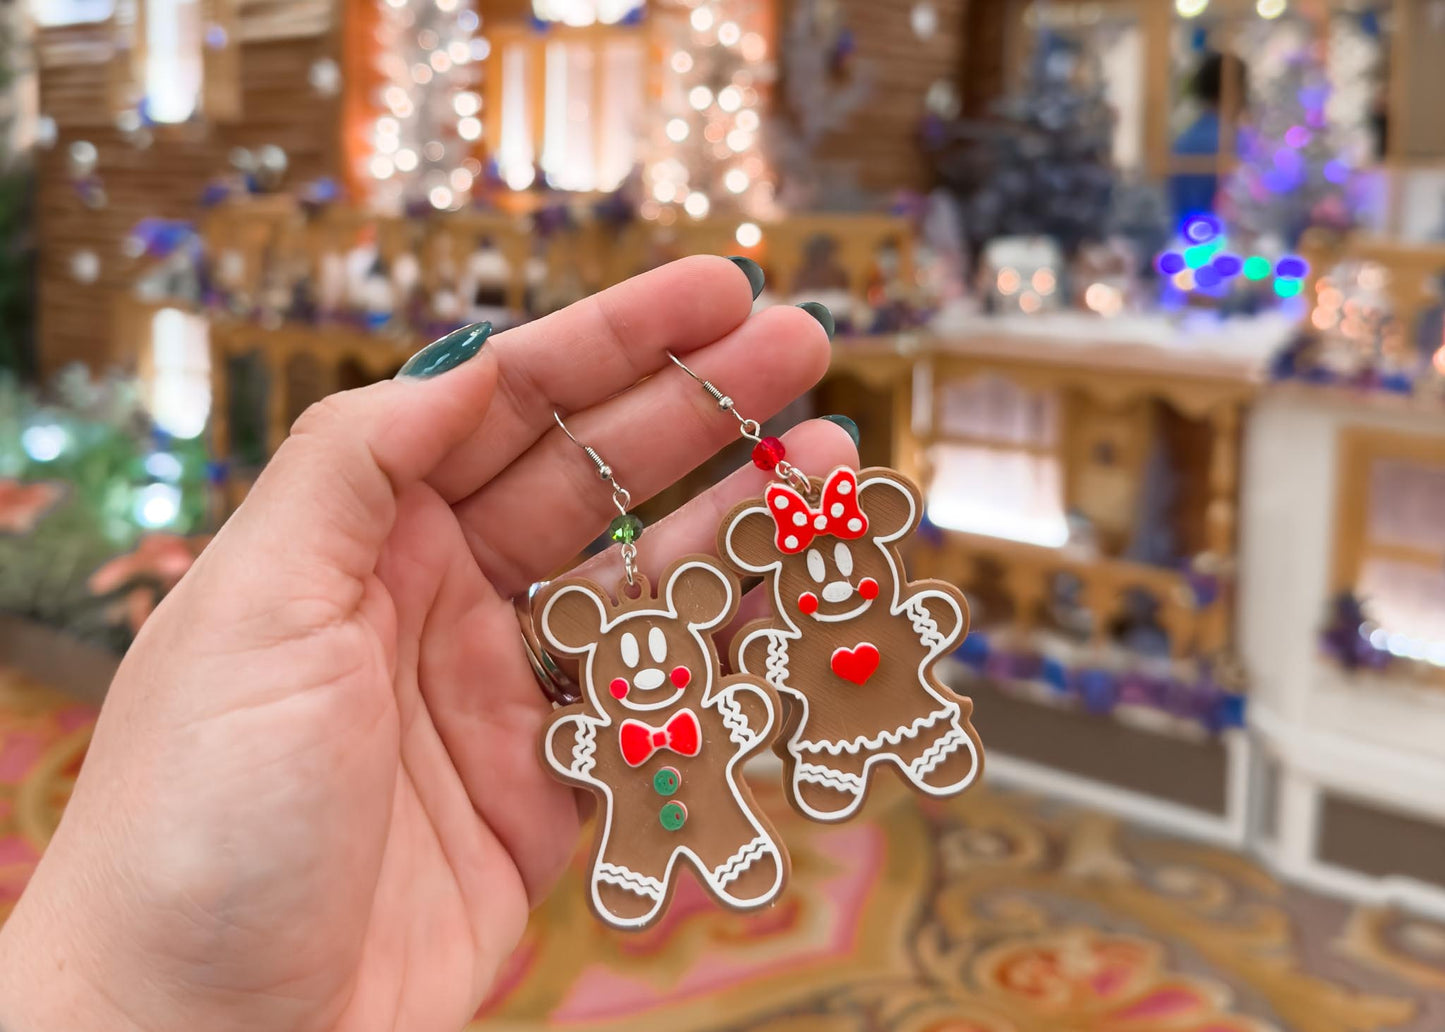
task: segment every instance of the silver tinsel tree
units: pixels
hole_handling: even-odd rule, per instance
[[[1325,70],[1309,48],[1302,48],[1261,84],[1252,100],[1250,120],[1240,130],[1240,163],[1223,187],[1220,210],[1232,232],[1247,241],[1275,240],[1291,248],[1305,231],[1313,226],[1345,231],[1355,220],[1348,190],[1353,171],[1338,129],[1326,115],[1330,92]]]
[[[469,0],[375,0],[378,12],[378,116],[372,126],[366,172],[377,181],[376,200],[384,207],[426,205],[441,210],[465,204],[481,166],[469,157],[481,134],[480,62],[487,56],[487,42],[476,35],[481,23]]]
[[[695,219],[723,212],[759,220],[775,215],[773,177],[761,149],[761,109],[775,74],[765,35],[766,10],[758,0],[701,0],[695,3],[667,0],[651,7],[666,62],[657,120],[644,160],[644,217],[670,221],[682,213]]]

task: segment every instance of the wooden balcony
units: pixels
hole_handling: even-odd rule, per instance
[[[1130,342],[1118,323],[1100,319],[1069,326],[968,317],[962,322],[885,334],[840,333],[825,394],[837,390],[861,403],[832,410],[875,414],[865,433],[865,462],[893,464],[937,495],[936,458],[949,447],[1027,456],[1057,470],[1060,515],[1082,513],[1098,540],[1058,547],[938,525],[919,535],[913,558],[919,573],[963,584],[971,596],[1003,603],[976,607],[978,616],[1005,619],[1018,632],[1049,631],[1051,601],[1062,577],[1075,585],[1073,605],[1088,625],[1071,631],[1094,650],[1115,647],[1118,626],[1141,595],[1152,602],[1152,618],[1174,660],[1223,655],[1231,650],[1239,430],[1245,408],[1261,383],[1260,364],[1247,350],[1232,353],[1165,333],[1166,345]],[[346,295],[312,296],[306,319],[286,310],[285,299],[298,283],[317,284],[356,252],[392,271],[405,265],[416,292],[431,297],[457,279],[461,263],[482,248],[502,275],[491,284],[498,306],[520,321],[688,252],[736,253],[736,223],[709,219],[668,227],[637,221],[618,226],[587,217],[543,227],[514,214],[452,213],[410,218],[378,216],[341,208],[309,212],[288,198],[262,198],[212,212],[201,230],[211,275],[219,281],[202,310],[210,324],[213,442],[218,458],[236,460],[238,440],[250,442],[253,462],[271,454],[305,404],[334,390],[390,376],[412,352],[450,326],[422,326],[401,300],[385,318],[371,318]],[[884,264],[904,284],[913,283],[913,242],[907,222],[882,215],[796,217],[762,227],[763,243],[752,253],[767,269],[770,295],[780,302],[817,289],[818,241],[826,242],[826,283],[839,307],[874,302]],[[1163,440],[1181,449],[1184,511],[1177,556],[1167,562],[1130,557],[1126,548],[1150,449]],[[1001,439],[953,422],[961,401],[966,416],[975,384],[997,381],[1049,408],[1049,432],[1025,440]],[[233,502],[244,492],[246,477],[233,460]],[[251,410],[237,406],[247,382],[252,385]],[[983,480],[976,491],[997,496],[998,486]],[[145,340],[142,323],[126,337]],[[132,302],[132,319],[147,315]]]
[[[912,233],[907,220],[884,215],[798,216],[760,226],[762,242],[750,250],[737,246],[737,220],[702,219],[665,226],[641,221],[609,222],[604,214],[455,212],[418,216],[385,216],[337,206],[311,211],[291,197],[271,195],[223,206],[211,211],[200,227],[210,289],[200,309],[210,323],[214,448],[218,456],[235,458],[237,371],[248,362],[250,380],[264,385],[264,397],[249,416],[262,424],[246,432],[252,464],[271,454],[305,405],[333,391],[388,377],[419,347],[469,319],[465,303],[449,314],[428,309],[426,302],[447,293],[480,295],[473,265],[485,254],[488,318],[501,327],[534,318],[673,258],[695,253],[748,254],[765,266],[773,300],[791,300],[794,291],[812,290],[821,278],[847,332],[849,307],[864,308],[885,261],[898,282],[914,280]],[[370,309],[337,280],[358,256],[373,263],[392,298],[387,312]],[[125,298],[121,321],[142,327],[152,306]],[[145,332],[131,332],[124,339],[143,342]],[[134,353],[121,358],[142,365]]]

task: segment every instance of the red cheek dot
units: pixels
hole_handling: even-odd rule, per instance
[[[798,598],[798,607],[802,613],[810,615],[816,612],[819,605],[819,601],[817,596],[810,592],[805,592]]]
[[[872,578],[864,578],[859,585],[859,594],[866,600],[871,600],[877,597],[879,590],[878,582]]]
[[[691,677],[689,668],[680,664],[671,671],[670,678],[673,684],[679,688],[684,688],[690,683]]]
[[[610,684],[610,691],[613,697],[619,699],[625,698],[629,690],[629,684],[627,680],[619,677],[613,680]]]

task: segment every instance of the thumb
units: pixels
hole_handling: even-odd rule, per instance
[[[485,345],[493,330],[485,321],[453,332],[418,352],[393,380],[328,396],[305,411],[209,550],[239,561],[245,570],[231,569],[268,599],[295,595],[296,577],[305,578],[307,597],[331,596],[334,576],[357,585],[374,569],[376,558],[395,520],[397,498],[405,488],[426,478],[456,446],[477,428],[493,396],[498,374],[495,353]]]

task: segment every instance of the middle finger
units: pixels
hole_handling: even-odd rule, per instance
[[[537,579],[574,556],[617,515],[609,491],[588,456],[557,427],[482,488],[453,508],[481,568],[504,597],[518,595]],[[738,436],[738,421],[733,415],[719,410],[715,401],[681,370],[671,366],[622,394],[566,419],[577,440],[594,447],[636,504],[675,482]],[[777,307],[757,315],[732,334],[687,356],[688,366],[735,398],[737,410],[749,418],[767,419],[818,381],[827,369],[831,348],[825,331],[811,315],[794,307]]]

